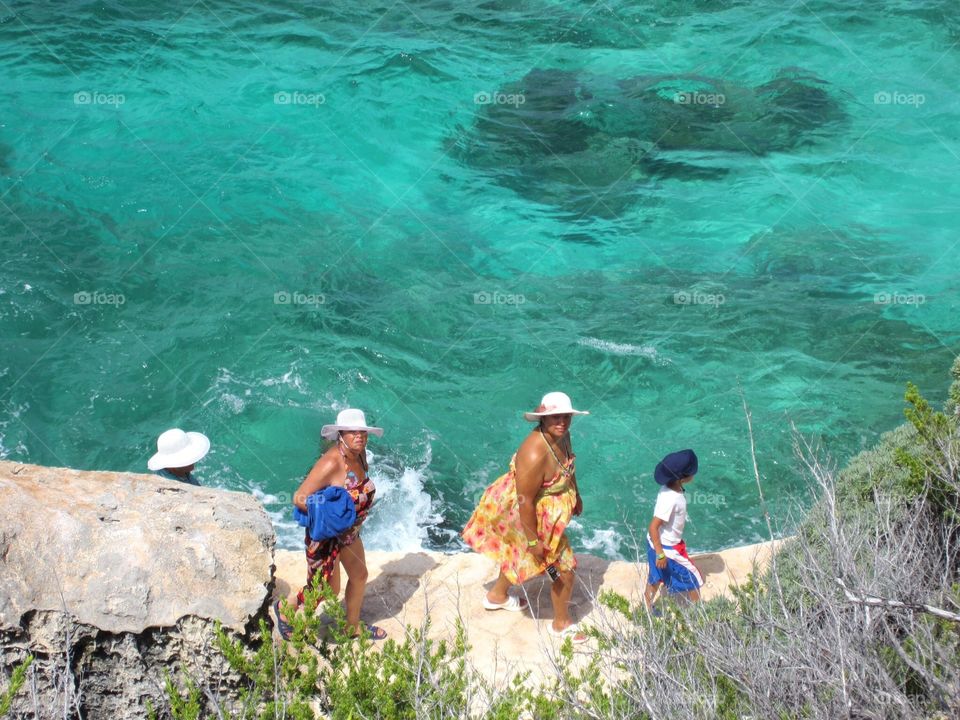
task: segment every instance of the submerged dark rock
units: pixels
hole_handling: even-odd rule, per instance
[[[768,82],[753,88],[699,75],[647,75],[621,79],[557,69],[535,69],[518,82],[508,84],[481,104],[473,126],[457,139],[454,154],[465,164],[489,174],[495,181],[533,200],[554,204],[569,212],[614,216],[635,201],[644,183],[660,178],[711,180],[725,176],[723,154],[758,156],[774,152],[793,152],[814,142],[844,121],[846,113],[825,82],[801,69],[786,69]]]

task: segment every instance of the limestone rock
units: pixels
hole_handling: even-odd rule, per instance
[[[150,475],[107,472],[89,472],[0,461],[0,659],[6,672],[29,652],[35,655],[35,680],[45,705],[55,697],[71,699],[83,717],[144,717],[143,697],[158,697],[165,669],[175,676],[181,667],[206,673],[220,659],[211,645],[214,620],[236,634],[246,634],[266,610],[272,588],[274,530],[259,501],[245,494],[178,483]]]

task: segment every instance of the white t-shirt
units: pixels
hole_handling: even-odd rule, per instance
[[[687,517],[687,501],[684,493],[675,491],[666,487],[662,487],[658,494],[653,516],[664,521],[660,529],[660,536],[661,544],[665,546],[672,546],[681,541],[684,527]]]

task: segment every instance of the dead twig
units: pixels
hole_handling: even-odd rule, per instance
[[[843,590],[848,602],[869,607],[886,607],[926,613],[960,624],[960,614],[947,611],[927,604],[906,602],[874,596],[857,594],[849,590],[841,578],[835,578],[836,582]]]

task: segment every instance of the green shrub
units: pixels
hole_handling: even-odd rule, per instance
[[[896,451],[897,462],[908,471],[910,479],[909,486],[917,495],[927,491],[932,506],[936,511],[947,514],[953,522],[959,521],[958,506],[960,502],[960,484],[956,475],[956,458],[948,457],[958,452],[958,418],[933,409],[914,384],[908,383],[905,398],[909,406],[903,411],[916,431],[916,440],[911,447],[903,447]]]
[[[33,656],[28,656],[25,660],[15,667],[11,676],[10,683],[5,691],[0,694],[0,717],[5,717],[10,711],[13,699],[22,687],[26,679],[26,675],[27,671],[34,659]]]
[[[245,685],[240,698],[241,712],[234,717],[262,720],[305,720],[316,717],[317,710],[335,720],[355,718],[378,718],[393,720],[412,720],[422,718],[461,718],[471,716],[470,698],[485,687],[482,680],[466,663],[468,647],[465,629],[458,621],[452,642],[428,638],[429,617],[421,629],[409,629],[403,640],[388,639],[374,643],[365,628],[359,638],[349,634],[344,609],[326,584],[307,593],[305,606],[297,613],[284,604],[282,610],[294,628],[290,641],[275,644],[266,623],[261,620],[259,640],[252,651],[240,640],[231,640],[221,628],[216,628],[219,646],[230,667],[244,678]],[[524,674],[497,695],[485,717],[495,720],[505,720],[523,715],[531,709],[534,695],[523,685]],[[319,601],[318,610],[310,610]]]
[[[909,470],[898,459],[898,454],[910,449],[916,444],[917,432],[913,425],[906,424],[882,435],[877,445],[861,452],[852,458],[838,476],[837,496],[841,506],[870,504],[879,493],[904,500],[913,499],[923,488],[914,483]]]
[[[945,409],[948,414],[956,416],[960,413],[960,357],[958,357],[953,364],[951,371],[951,375],[953,381],[948,392],[948,401]]]

